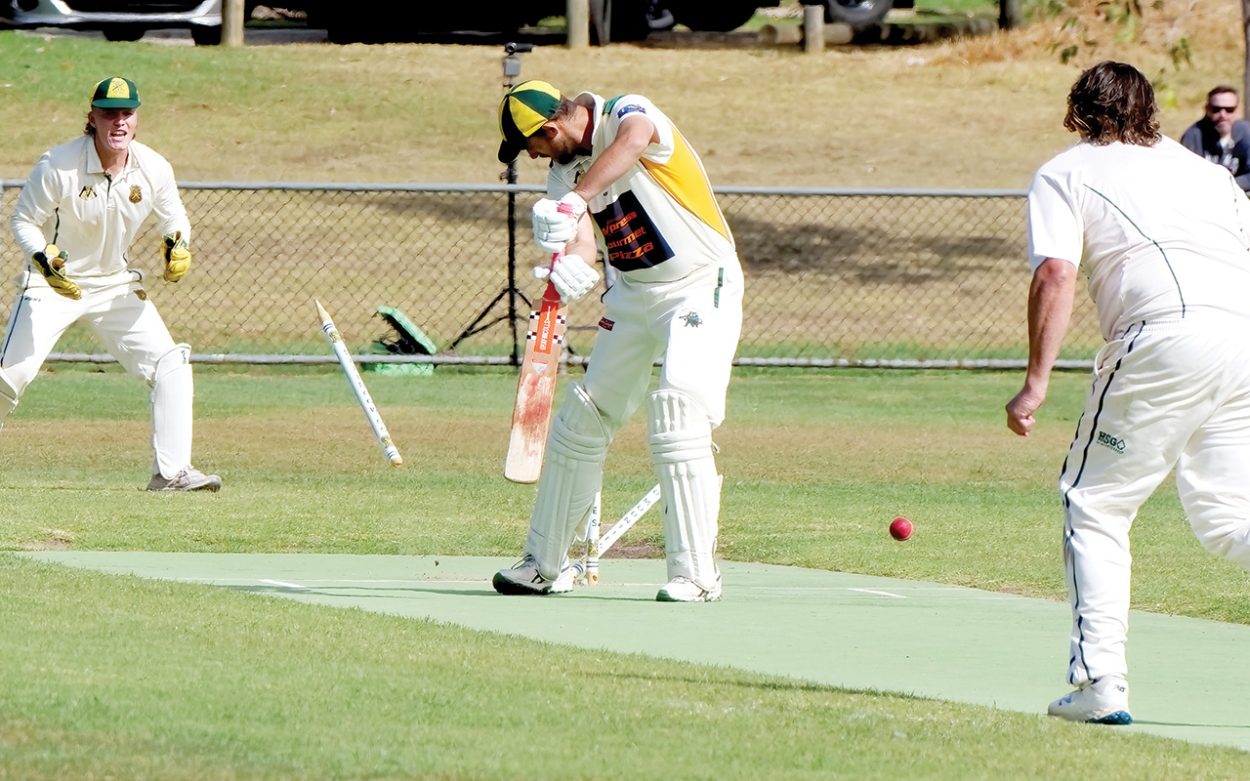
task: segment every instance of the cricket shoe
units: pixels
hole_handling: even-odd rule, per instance
[[[1128,708],[1128,685],[1125,679],[1119,676],[1106,676],[1083,686],[1050,704],[1048,710],[1049,715],[1072,721],[1112,725],[1128,725],[1132,723],[1132,718]]]
[[[153,475],[145,490],[163,492],[218,491],[222,485],[222,477],[215,475],[207,475],[188,465],[170,478],[166,478],[159,474]]]
[[[565,567],[556,579],[552,580],[540,575],[536,562],[530,554],[526,554],[523,559],[511,568],[498,571],[492,579],[492,584],[497,592],[507,595],[543,595],[563,593],[573,590],[575,574],[573,567]]]
[[[716,579],[710,588],[704,588],[688,577],[682,576],[676,576],[657,592],[656,601],[663,602],[709,602],[719,600],[722,593],[722,587],[720,577],[718,573]]]

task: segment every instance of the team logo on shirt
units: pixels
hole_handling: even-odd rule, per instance
[[[1097,434],[1097,440],[1099,444],[1110,449],[1119,454],[1125,453],[1127,445],[1125,440],[1114,436],[1100,430]]]
[[[139,185],[131,185],[129,196],[129,201],[136,204],[141,202],[143,198],[142,191]]]
[[[695,311],[691,311],[679,316],[679,319],[688,327],[696,328],[702,325],[703,321],[698,312]]]
[[[79,194],[80,199],[89,200],[95,196],[95,194],[92,186],[88,185],[82,188]]]

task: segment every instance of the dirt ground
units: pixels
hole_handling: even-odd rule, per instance
[[[1061,125],[1067,91],[1082,67],[1104,58],[1126,59],[1142,68],[1158,85],[1164,133],[1175,137],[1200,116],[1206,91],[1217,83],[1241,84],[1243,56],[1239,10],[1234,3],[1166,1],[1164,12],[1148,7],[1138,41],[1118,44],[1112,31],[1085,30],[1111,42],[1091,47],[1081,38],[1075,59],[1063,64],[1058,53],[1075,35],[1060,16],[1015,31],[918,46],[829,47],[822,55],[806,55],[797,46],[687,50],[621,45],[577,51],[545,45],[523,56],[521,78],[547,78],[565,91],[636,92],[647,95],[671,115],[703,157],[715,185],[971,188],[1025,188],[1037,165],[1073,141]],[[277,181],[494,183],[500,178],[496,108],[501,91],[501,46],[410,44],[374,46],[310,43],[225,50],[129,44],[37,42],[9,38],[0,50],[11,49],[14,75],[2,80],[7,117],[39,117],[39,121],[7,122],[7,143],[0,148],[0,178],[23,178],[44,148],[81,130],[83,84],[99,72],[124,71],[139,81],[146,97],[140,138],[167,154],[183,181]],[[523,159],[517,167],[522,184],[544,181],[544,165]],[[1187,40],[1193,61],[1176,68],[1166,49]]]

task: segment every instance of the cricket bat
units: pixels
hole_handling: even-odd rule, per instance
[[[504,472],[506,479],[520,483],[535,483],[540,475],[551,418],[557,376],[567,322],[562,301],[556,287],[549,281],[541,299],[540,307],[530,314],[524,357],[521,365]],[[552,260],[553,264],[558,261],[560,253],[555,253]]]

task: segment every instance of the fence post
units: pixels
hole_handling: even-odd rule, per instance
[[[567,43],[567,47],[571,49],[583,49],[588,47],[590,42],[589,29],[590,16],[589,11],[589,0],[566,0]]]
[[[825,40],[824,29],[824,16],[825,10],[823,5],[804,5],[804,49],[806,53],[823,53]]]
[[[246,20],[246,12],[244,0],[225,0],[222,4],[222,45],[230,47],[240,47],[244,45],[244,27]]]

